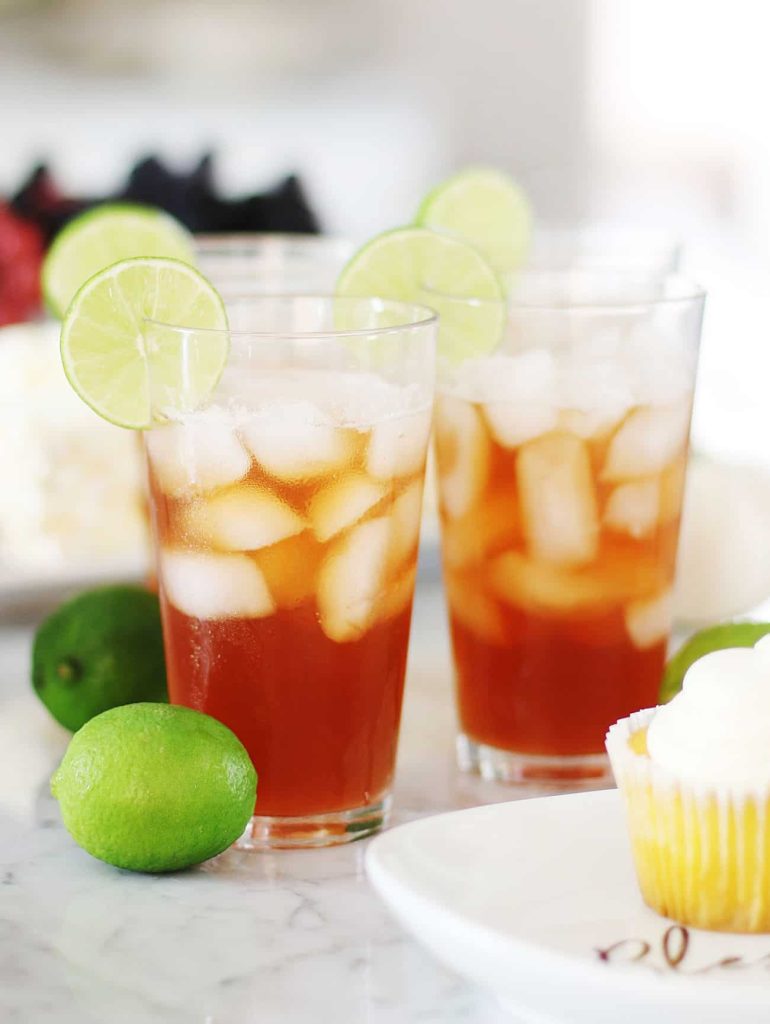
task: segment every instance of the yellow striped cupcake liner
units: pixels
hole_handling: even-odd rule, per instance
[[[651,761],[646,752],[646,730],[657,709],[644,710],[619,721],[607,733],[606,747],[625,806],[633,856],[643,900],[659,913],[687,926],[720,931],[747,933],[770,932],[770,793],[695,785],[681,781]]]

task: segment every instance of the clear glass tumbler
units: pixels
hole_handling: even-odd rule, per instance
[[[256,814],[241,844],[246,847],[317,846],[348,842],[378,829],[387,818],[396,751],[416,567],[424,468],[432,413],[436,317],[428,308],[371,299],[254,296],[229,303],[229,356],[215,392],[202,402],[193,394],[168,402],[161,379],[153,383],[158,426],[145,434],[150,473],[150,507],[158,556],[159,586],[171,701],[207,712],[228,725],[245,744],[259,774]],[[147,344],[179,352],[183,368],[220,339],[214,333],[148,323]]]
[[[625,275],[577,273],[520,274],[504,311],[497,320],[489,304],[444,296],[434,297],[436,309],[461,302],[464,311],[453,310],[454,321],[500,326],[484,355],[440,367],[435,422],[444,571],[454,654],[460,726],[459,757],[462,767],[499,780],[595,785],[609,777],[603,738],[612,721],[657,702],[671,620],[671,601],[704,293],[680,278],[638,279]]]
[[[354,250],[353,244],[341,238],[301,234],[266,234],[251,234],[200,235],[196,239],[196,258],[201,271],[222,292],[235,295],[266,294],[320,295],[333,292],[340,272]]]
[[[527,255],[526,269],[530,271],[572,271],[617,273],[653,277],[663,277],[679,272],[682,253],[682,243],[663,232],[637,227],[587,222],[568,226],[536,226]]]

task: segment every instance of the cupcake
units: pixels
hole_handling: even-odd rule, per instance
[[[685,676],[682,690],[669,704],[633,714],[612,726],[607,735],[607,749],[626,810],[632,850],[642,896],[652,909],[682,924],[717,931],[753,933],[770,932],[770,636],[751,648],[726,649],[709,654],[694,663]]]

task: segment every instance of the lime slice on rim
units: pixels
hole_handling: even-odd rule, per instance
[[[79,288],[97,272],[121,260],[136,257],[167,257],[195,264],[194,243],[191,234],[171,216],[155,208],[128,204],[108,204],[88,211],[73,219],[57,236],[47,254],[42,271],[42,285],[46,303],[53,315],[61,319]]]
[[[348,297],[375,297],[425,305],[440,313],[440,355],[454,362],[469,356],[485,355],[499,343],[505,315],[502,286],[496,274],[477,250],[462,241],[420,227],[408,227],[388,231],[369,241],[351,259],[338,278],[337,295]]]
[[[530,242],[532,219],[530,203],[520,186],[506,174],[490,168],[476,167],[461,171],[438,185],[427,195],[420,206],[415,219],[416,224],[449,234],[473,244],[499,273],[506,274],[516,269],[523,263]]]
[[[142,429],[153,424],[153,409],[162,397],[163,404],[173,408],[193,408],[215,388],[228,356],[227,317],[222,299],[210,283],[195,269],[177,260],[158,258],[126,259],[96,274],[78,291],[67,312],[61,328],[61,353],[65,373],[76,394],[102,417],[125,428]],[[190,330],[185,333],[162,326],[175,324]]]
[[[720,624],[701,630],[688,639],[667,664],[662,681],[659,700],[663,704],[672,699],[681,689],[685,674],[694,662],[707,654],[726,648],[752,647],[764,636],[770,633],[770,623],[744,621]]]

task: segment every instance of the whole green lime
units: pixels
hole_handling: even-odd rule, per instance
[[[115,708],[93,718],[76,733],[51,781],[51,791],[59,802],[64,824],[77,843],[93,856],[115,866],[141,872],[166,872],[186,868],[215,856],[233,843],[241,834],[253,813],[256,796],[256,773],[244,746],[226,726],[209,716],[186,707],[139,702]]]
[[[682,688],[684,677],[691,665],[705,655],[725,648],[752,647],[764,636],[770,633],[770,623],[743,621],[734,621],[720,624],[698,631],[689,638],[669,661],[664,672],[659,699],[662,704],[672,699]]]
[[[57,721],[73,733],[94,716],[113,707],[140,701],[167,701],[166,675],[158,597],[138,586],[118,585],[98,588],[84,593],[65,603],[41,624],[35,638],[32,659],[32,680],[35,691]]]

